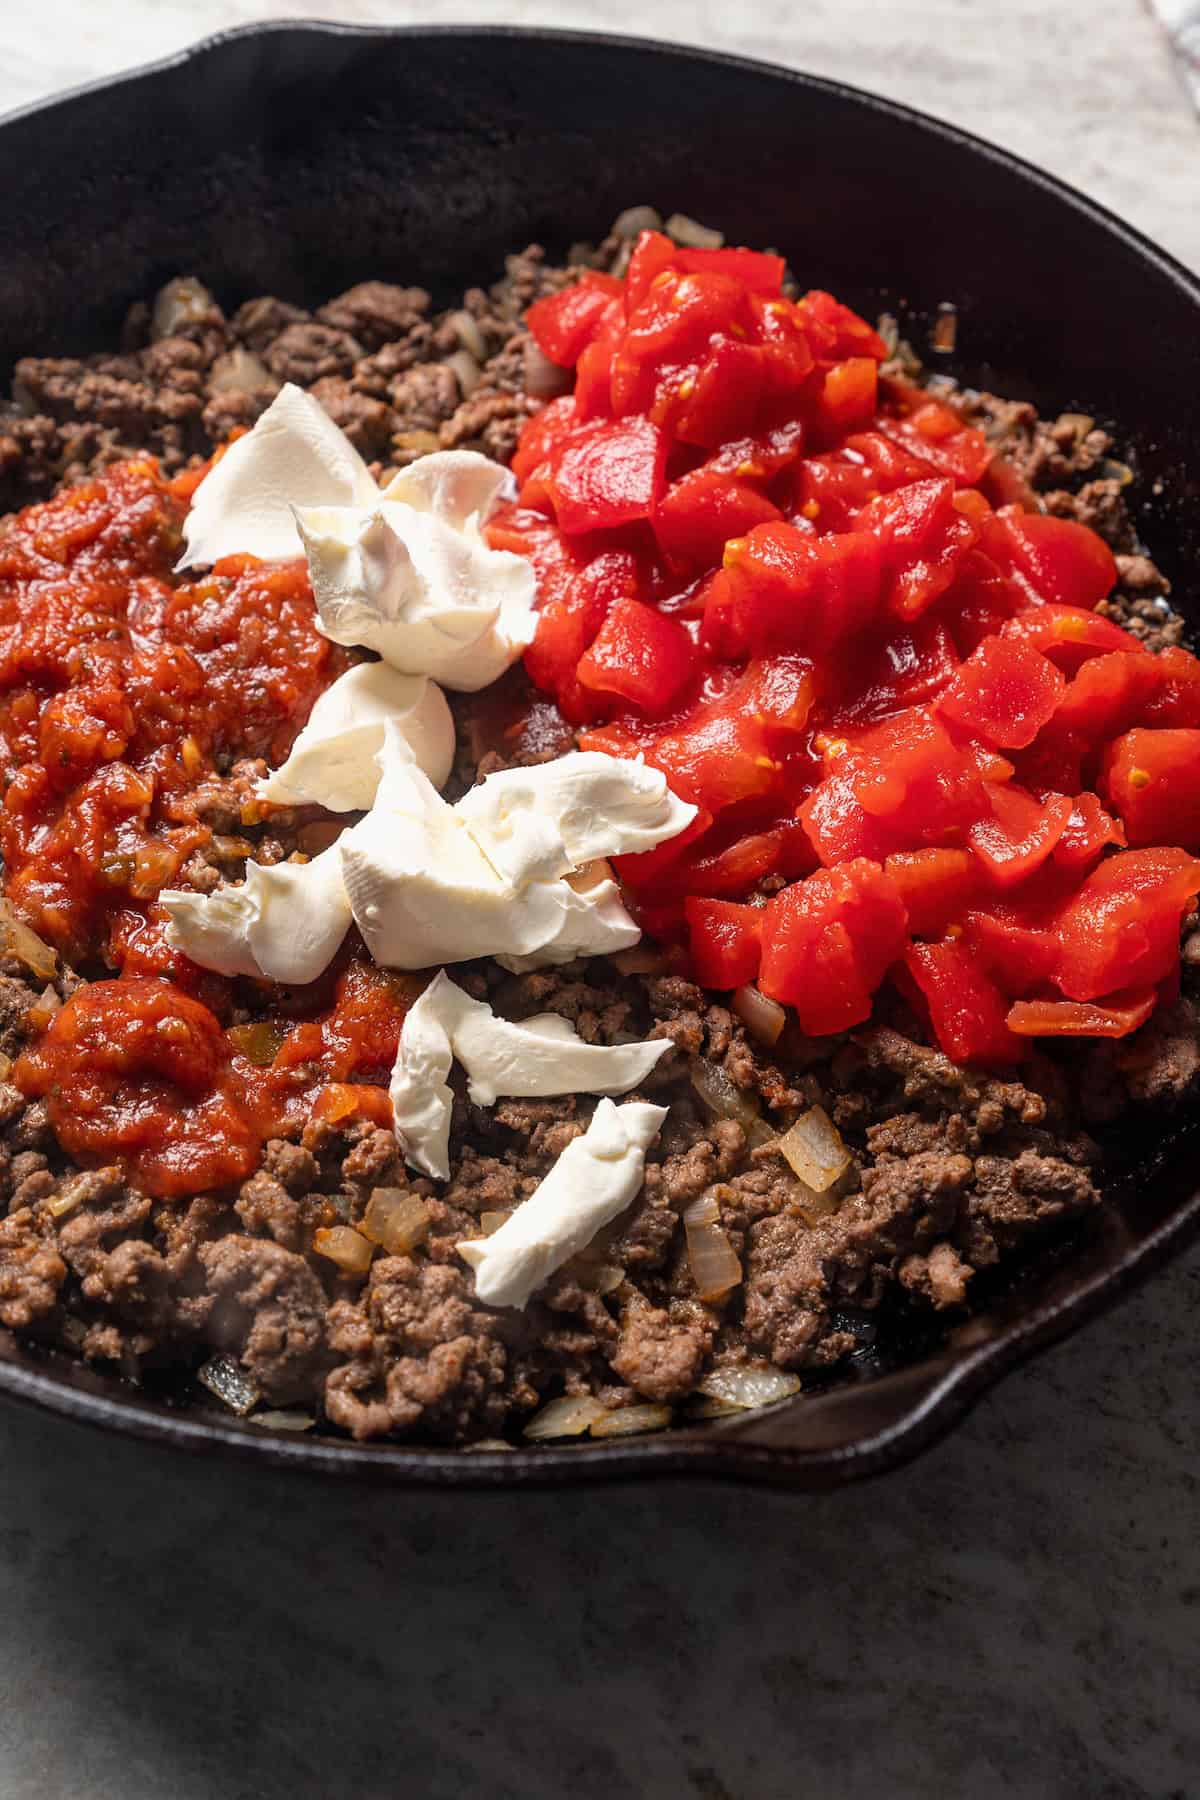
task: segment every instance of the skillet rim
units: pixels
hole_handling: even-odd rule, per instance
[[[1003,1374],[1112,1306],[1200,1234],[1200,1188],[1103,1271],[1082,1271],[1075,1285],[1059,1296],[1044,1296],[966,1352],[940,1352],[918,1364],[859,1386],[806,1397],[705,1430],[681,1427],[663,1434],[585,1448],[519,1448],[502,1452],[432,1449],[394,1443],[361,1446],[336,1439],[285,1434],[231,1418],[172,1409],[82,1368],[62,1354],[17,1363],[0,1358],[0,1394],[32,1408],[139,1440],[199,1455],[213,1451],[251,1464],[319,1476],[419,1489],[544,1488],[692,1476],[803,1491],[824,1491],[907,1462],[947,1433]],[[80,84],[0,115],[0,130],[95,95],[135,88],[216,54],[233,42],[282,34],[369,41],[403,39],[590,45],[674,61],[689,60],[790,83],[931,134],[955,152],[968,151],[1034,187],[1122,244],[1191,302],[1200,324],[1200,276],[1101,203],[1025,159],[959,126],[851,84],[751,57],[649,37],[545,27],[369,25],[301,17],[258,22],[219,31],[152,61]],[[798,1408],[876,1411],[894,1397],[893,1413],[837,1445],[805,1449],[754,1440],[756,1421],[781,1419]]]

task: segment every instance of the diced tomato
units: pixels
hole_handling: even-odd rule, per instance
[[[966,837],[992,882],[1001,887],[1009,887],[1027,879],[1048,858],[1065,831],[1072,814],[1072,800],[1060,794],[1049,794],[1039,801],[1019,786],[989,784],[989,812],[970,826]]]
[[[630,260],[625,282],[625,303],[627,316],[632,314],[642,302],[657,276],[673,268],[676,264],[677,248],[671,239],[656,231],[643,231],[637,238]]]
[[[1026,595],[1002,572],[994,561],[977,544],[964,555],[957,566],[954,581],[939,603],[939,612],[944,615],[960,656],[969,656],[986,637],[999,633],[1006,622],[1026,606]]]
[[[1030,606],[1007,621],[1000,630],[1005,639],[1021,640],[1040,650],[1068,675],[1074,674],[1092,657],[1115,651],[1146,654],[1128,634],[1106,617],[1078,607],[1048,602]]]
[[[831,363],[853,356],[867,356],[878,362],[884,361],[888,353],[882,338],[864,319],[825,290],[810,290],[796,303],[815,355],[820,362]]]
[[[652,415],[681,442],[710,450],[756,429],[769,368],[763,350],[758,345],[727,339],[716,340],[702,362],[677,379],[672,375],[658,388]]]
[[[1137,723],[1159,727],[1200,728],[1200,659],[1179,646],[1168,646],[1152,660],[1159,677],[1159,689],[1149,698]]]
[[[1006,1024],[1007,1001],[978,958],[963,941],[947,941],[934,944],[911,943],[904,957],[904,965],[925,998],[933,1031],[941,1050],[956,1062],[991,1067],[1008,1067],[1022,1059],[1023,1045]]]
[[[734,475],[745,480],[768,481],[789,465],[802,452],[805,436],[805,421],[800,418],[786,419],[759,435],[736,438],[723,444],[713,452],[704,466],[713,471]]]
[[[1159,691],[1163,680],[1159,657],[1119,650],[1095,656],[1078,670],[1053,714],[1056,731],[1074,732],[1094,746],[1105,742],[1144,718],[1148,704]]]
[[[722,622],[743,654],[757,655],[803,651],[826,651],[866,626],[877,608],[882,565],[879,543],[870,533],[860,531],[818,539],[781,521],[755,527],[747,536],[728,542],[723,563],[728,583],[728,617]]]
[[[907,911],[910,931],[916,937],[939,937],[949,925],[959,919],[980,888],[979,868],[974,858],[966,849],[932,848],[917,851],[892,853],[884,862],[885,871],[893,880]]]
[[[688,859],[686,866],[678,870],[674,881],[667,885],[672,888],[677,884],[683,893],[709,896],[745,896],[766,876],[779,867],[783,830],[777,829],[740,835],[722,849]]]
[[[779,509],[756,486],[702,466],[670,485],[660,501],[653,520],[656,537],[664,553],[686,567],[706,568],[720,562],[727,540],[745,535],[757,525],[779,518]]]
[[[552,362],[567,368],[573,367],[608,313],[611,301],[622,296],[622,283],[610,276],[589,270],[575,284],[535,301],[526,312],[526,323],[536,343]]]
[[[836,731],[857,723],[868,724],[900,709],[935,699],[944,691],[960,665],[955,646],[943,622],[928,613],[890,636],[873,654],[856,655],[851,669],[847,670],[847,696],[831,710],[831,727]]]
[[[689,945],[697,979],[706,987],[723,990],[741,986],[756,980],[761,956],[761,929],[765,914],[762,909],[714,898],[688,897],[684,904],[689,936]]]
[[[574,395],[576,415],[580,423],[612,416],[612,365],[624,318],[621,302],[610,302],[607,314],[602,316],[595,334],[581,354],[577,363]]]
[[[688,273],[668,267],[656,275],[630,314],[624,340],[624,353],[636,364],[660,363],[685,364],[707,348],[714,333],[730,332],[734,326],[748,336],[752,316],[747,295],[738,280],[723,273]]]
[[[795,467],[795,511],[822,531],[844,531],[850,529],[859,511],[879,494],[889,493],[937,474],[933,467],[878,432],[862,432],[849,437],[839,450],[806,458]]]
[[[621,601],[636,605],[638,589],[637,563],[630,552],[608,550],[581,568],[573,562],[558,570],[551,596],[539,614],[535,638],[524,654],[525,668],[537,686],[554,694],[565,717],[577,724],[597,716],[597,695],[581,686],[578,673],[581,660],[601,629],[611,608]]]
[[[1128,1035],[1145,1023],[1157,1004],[1157,991],[1152,988],[1109,998],[1105,1003],[1044,999],[1020,1001],[1014,1004],[1007,1015],[1007,1023],[1010,1030],[1022,1036],[1059,1036],[1120,1038]]]
[[[1023,579],[1034,597],[1054,604],[1091,609],[1107,596],[1117,581],[1117,567],[1111,550],[1095,532],[1076,521],[1026,511],[1014,506],[1002,509],[996,516],[1001,536],[989,541],[989,553],[996,555],[996,544],[1002,543],[1008,559],[1008,572]]]
[[[901,619],[910,620],[922,613],[952,584],[961,560],[974,544],[977,534],[975,526],[954,507],[954,484],[948,479],[923,480],[871,500],[854,521],[856,531],[870,530],[880,541],[885,573],[885,600],[891,611]]]
[[[1058,911],[1053,924],[1059,943],[1055,983],[1069,999],[1094,1000],[1120,988],[1154,986],[1172,974],[1178,963],[1180,923],[1185,909],[1200,891],[1200,864],[1179,847],[1127,849],[1100,861],[1071,899]]]
[[[763,723],[722,696],[698,705],[680,725],[664,732],[644,745],[646,759],[669,774],[674,791],[715,815],[725,808],[746,800],[761,798],[772,791],[778,775],[778,764],[769,752]]]
[[[739,247],[714,249],[681,248],[674,251],[674,261],[678,267],[689,273],[700,274],[716,273],[734,278],[751,293],[766,296],[778,295],[786,272],[786,263],[784,257]]]
[[[1091,792],[1084,792],[1075,798],[1070,819],[1052,854],[1055,863],[1064,868],[1083,872],[1094,863],[1107,846],[1125,847],[1127,843],[1126,833],[1121,823],[1104,810],[1097,795]]]
[[[488,543],[530,558],[537,574],[539,629],[525,666],[591,748],[648,759],[698,811],[690,828],[653,852],[616,861],[646,930],[675,945],[691,940],[695,973],[713,987],[751,980],[762,938],[762,989],[796,1007],[805,1030],[824,1035],[863,1020],[887,971],[952,1056],[1009,1068],[1030,1035],[1114,1035],[1135,1029],[1149,1002],[1178,989],[1180,917],[1200,887],[1200,731],[1200,661],[1176,646],[1157,657],[1096,607],[1115,583],[1115,559],[1094,532],[1041,512],[1027,484],[947,402],[878,369],[886,348],[866,321],[821,290],[796,303],[782,296],[783,259],[740,249],[693,251],[644,232],[623,283],[590,274],[531,309],[531,328],[543,352],[576,372],[575,397],[551,403],[524,427],[514,465],[522,491],[487,522]],[[33,709],[35,747],[120,744],[127,710],[89,695]],[[781,877],[790,884],[760,911],[744,901]],[[16,713],[0,725],[14,747],[28,730]]]
[[[813,408],[813,428],[822,442],[829,444],[837,443],[849,433],[862,430],[869,424],[876,410],[878,362],[869,356],[853,356],[834,364],[827,369]]]
[[[691,680],[695,666],[695,649],[686,628],[662,612],[635,599],[621,598],[615,602],[577,668],[578,680],[586,688],[619,697],[652,718],[665,712],[682,687]]]
[[[667,887],[677,892],[683,893],[682,880],[673,883],[673,875],[679,865],[690,866],[697,841],[705,835],[714,822],[712,814],[701,808],[688,826],[674,837],[648,851],[618,856],[613,859],[613,865],[622,882],[638,894],[647,893],[656,888]],[[599,742],[584,742],[582,748],[602,748]],[[614,746],[608,753],[617,753]]]
[[[528,420],[522,429],[512,461],[513,472],[519,482],[526,483],[535,470],[570,438],[578,422],[575,399],[569,395],[551,401]],[[529,506],[529,498],[523,492],[522,503]]]
[[[767,907],[762,934],[763,954],[758,986],[769,996],[794,1006],[804,1032],[821,1037],[849,1028],[869,1017],[872,995],[903,946],[908,915],[893,880],[875,862],[859,859],[814,874],[784,889]]]
[[[1005,910],[968,910],[963,915],[964,938],[982,967],[986,969],[1007,996],[1022,995],[1049,983],[1057,964],[1057,941],[1051,929]]]
[[[662,492],[668,445],[665,435],[648,418],[634,417],[611,423],[604,421],[579,429],[556,456],[550,489],[558,525],[568,534],[607,529],[650,517]]]
[[[965,829],[988,809],[979,758],[967,747],[956,745],[943,725],[923,709],[913,709],[873,728],[852,745],[830,746],[826,776],[798,810],[821,861],[828,865],[854,855],[883,856],[900,849],[961,843]],[[1010,766],[1001,762],[994,772],[1000,777]]]
[[[932,464],[939,474],[952,477],[960,487],[974,487],[984,478],[992,459],[992,452],[982,433],[966,425],[952,409],[939,401],[923,396],[899,417],[881,413],[875,427],[914,454]]]
[[[1098,790],[1122,820],[1130,846],[1170,843],[1200,850],[1200,729],[1157,729],[1135,728],[1117,739],[1104,754]]]
[[[1030,744],[1060,705],[1067,685],[1061,671],[1038,651],[1025,642],[992,636],[985,639],[959,670],[939,700],[938,709],[946,717],[999,749],[1018,749]]]

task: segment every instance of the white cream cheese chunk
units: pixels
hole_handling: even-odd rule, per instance
[[[586,1132],[567,1146],[538,1188],[493,1235],[482,1240],[458,1242],[457,1251],[475,1271],[477,1298],[486,1305],[523,1309],[534,1292],[558,1269],[631,1204],[643,1183],[646,1152],[666,1118],[667,1108],[634,1101],[617,1107],[610,1099],[601,1099]]]
[[[170,945],[202,966],[228,976],[244,975],[300,986],[319,977],[336,952],[351,922],[350,905],[342,879],[336,844],[306,864],[247,865],[245,882],[204,895],[188,890],[164,890],[158,897],[168,916],[167,937]]]
[[[517,487],[511,472],[476,451],[445,451],[428,454],[394,475],[382,493],[385,500],[400,502],[418,511],[432,512],[457,531],[478,531],[499,500],[516,498]]]
[[[663,775],[642,765],[599,755],[560,758],[603,795],[606,817],[573,800],[573,783],[559,776],[555,762],[520,771],[521,781],[504,787],[502,775],[486,782],[453,807],[444,802],[415,765],[393,723],[387,724],[380,758],[383,774],[372,811],[340,840],[344,878],[356,922],[374,958],[386,966],[410,970],[492,954],[519,969],[627,948],[640,937],[606,868],[596,866],[595,845],[613,851],[649,847],[683,828],[695,811],[670,795]],[[477,801],[494,779],[501,782],[490,805]],[[621,798],[627,788],[644,803],[630,801],[623,819]],[[572,866],[583,852],[583,869]]]
[[[515,1024],[498,1017],[486,1002],[474,1000],[442,970],[405,1016],[390,1089],[397,1135],[410,1164],[439,1179],[449,1178],[448,1141],[453,1096],[446,1080],[455,1057],[467,1073],[469,1098],[478,1105],[489,1106],[500,1096],[530,1097],[580,1093],[623,1094],[643,1081],[670,1046],[666,1039],[612,1046],[591,1045],[582,1040],[569,1022],[555,1014],[540,1014]]]
[[[462,530],[443,517],[394,500],[379,499],[366,506],[297,506],[296,519],[307,557],[321,628],[334,642],[371,648],[401,672],[426,673],[457,691],[476,691],[497,679],[531,642],[536,628],[534,570],[528,559],[488,547],[470,517]]]
[[[642,932],[625,907],[607,861],[599,859],[565,876],[556,886],[565,890],[560,896],[563,906],[561,922],[553,938],[544,943],[535,954],[523,955],[497,953],[496,960],[512,973],[521,973],[547,966],[561,964],[583,956],[598,956],[629,948],[640,941]]]
[[[467,793],[457,807],[493,863],[517,882],[553,878],[602,857],[645,851],[678,834],[695,818],[697,809],[674,796],[663,772],[643,762],[602,753],[574,751],[542,764],[497,771]]]
[[[299,500],[310,506],[366,506],[378,498],[378,490],[363,459],[317,401],[293,383],[286,383],[249,433],[234,442],[196,489],[183,529],[185,551],[178,568],[209,565],[231,554],[249,554],[264,560],[286,560],[303,554],[292,509]]]
[[[417,969],[503,951],[525,956],[556,937],[565,909],[555,884],[540,883],[520,895],[495,869],[458,814],[441,797],[413,761],[395,726],[388,722],[380,762],[383,771],[373,810],[339,840],[343,875],[354,918],[374,959],[388,968]]]
[[[421,770],[438,789],[449,775],[455,753],[455,729],[448,704],[439,686],[427,677],[403,674],[381,662],[359,664],[342,675],[320,696],[284,764],[258,785],[258,796],[276,805],[317,804],[335,812],[367,809],[373,804],[380,779],[378,756],[383,744],[385,723],[393,721]]]

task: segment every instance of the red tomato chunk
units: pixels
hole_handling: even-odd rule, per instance
[[[490,524],[491,542],[534,558],[542,617],[526,668],[582,732],[583,746],[647,758],[701,811],[677,843],[617,863],[645,929],[687,944],[697,978],[718,989],[755,979],[817,1036],[848,1029],[868,1018],[881,983],[893,979],[949,1056],[999,1069],[1019,1061],[1031,1036],[1120,1036],[1144,1023],[1151,991],[1178,978],[1180,920],[1198,889],[1200,838],[1200,661],[1178,646],[1156,656],[1098,608],[1118,579],[1111,549],[1087,526],[1039,512],[1035,494],[952,404],[879,369],[887,350],[872,325],[822,289],[787,298],[781,259],[738,248],[694,252],[650,231],[637,240],[623,284],[593,275],[534,306],[529,324],[546,355],[577,372],[575,395],[553,402],[526,424],[514,463],[521,499]],[[120,736],[121,716],[91,712],[70,729]]]

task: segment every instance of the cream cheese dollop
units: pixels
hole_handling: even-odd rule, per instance
[[[442,1181],[449,1177],[448,1143],[453,1095],[446,1081],[455,1058],[467,1073],[469,1098],[478,1105],[489,1106],[500,1096],[533,1097],[573,1093],[620,1094],[640,1084],[670,1047],[668,1038],[606,1047],[585,1042],[566,1019],[551,1013],[537,1015],[515,1024],[498,1017],[488,1003],[473,999],[442,970],[405,1015],[390,1088],[396,1134],[411,1165]]]
[[[645,1153],[657,1135],[669,1109],[639,1101],[616,1106],[611,1099],[601,1099],[586,1132],[568,1144],[535,1192],[488,1238],[458,1242],[456,1250],[475,1272],[477,1298],[486,1305],[524,1309],[533,1293],[572,1256],[587,1246],[599,1230],[619,1216],[634,1200],[644,1180]]]
[[[402,672],[426,673],[458,691],[476,691],[497,679],[532,641],[536,627],[534,570],[528,559],[490,548],[470,519],[464,528],[386,496],[371,505],[355,507],[296,507],[296,520],[306,553],[321,629],[337,644],[370,648]]]
[[[380,489],[360,455],[314,397],[289,382],[251,429],[219,458],[197,489],[183,529],[185,549],[178,568],[185,569],[240,553],[274,561],[306,554],[322,631],[339,644],[373,649],[402,674],[428,675],[457,690],[474,691],[497,679],[533,640],[535,575],[529,560],[488,546],[481,527],[499,499],[516,493],[511,474],[475,451],[445,451],[420,459]]]
[[[360,663],[341,676],[320,696],[284,764],[257,786],[258,797],[279,806],[315,804],[336,812],[368,809],[373,804],[380,779],[378,754],[382,747],[386,722],[392,721],[404,739],[416,763],[436,788],[445,785],[456,750],[453,718],[441,688],[426,676],[403,674],[382,662]]]
[[[184,550],[178,569],[212,564],[232,554],[249,554],[264,560],[286,560],[303,554],[292,508],[298,501],[313,506],[367,506],[377,499],[379,490],[361,456],[316,400],[293,383],[286,383],[252,429],[224,452],[197,488],[183,526]]]
[[[355,921],[375,959],[387,967],[416,969],[490,954],[528,968],[626,947],[640,937],[607,870],[585,867],[605,855],[649,847],[683,830],[696,811],[670,794],[664,775],[639,763],[594,753],[558,759],[573,766],[565,777],[554,761],[516,772],[522,780],[508,783],[504,772],[486,780],[454,806],[445,803],[418,769],[393,725],[387,724],[380,759],[383,772],[373,810],[340,840],[345,882]],[[588,811],[586,792],[595,792],[607,811]]]
[[[696,815],[696,808],[676,798],[662,771],[643,762],[600,753],[574,751],[546,763],[498,771],[467,792],[456,808],[495,865],[517,883],[553,878],[602,857],[646,851],[682,831]]]
[[[323,972],[339,947],[351,922],[351,912],[336,844],[307,863],[248,864],[244,882],[205,895],[189,890],[163,890],[157,898],[168,915],[167,938],[172,947],[206,968],[228,976],[243,975],[294,985],[309,983]]]

